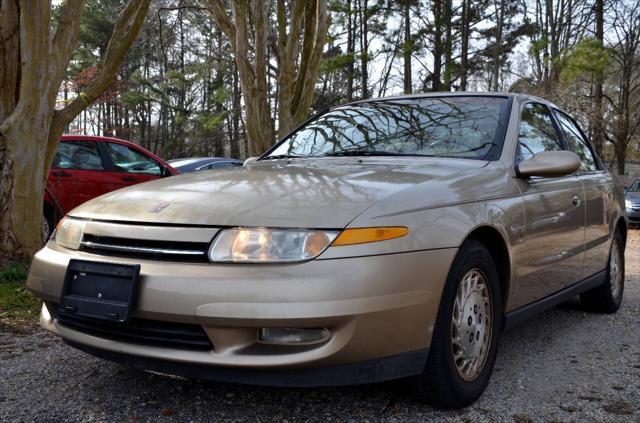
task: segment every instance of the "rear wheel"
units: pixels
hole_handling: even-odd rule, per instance
[[[624,259],[624,242],[620,231],[616,231],[612,243],[610,252],[606,278],[603,284],[580,295],[581,301],[586,307],[595,312],[606,313],[615,313],[619,308],[622,300],[624,289],[624,270],[625,266]]]
[[[420,401],[447,408],[460,408],[470,404],[480,397],[489,381],[496,355],[500,331],[501,301],[498,276],[491,256],[483,244],[474,240],[469,240],[463,244],[449,272],[440,304],[432,339],[429,355],[423,374],[413,378],[416,395]]]

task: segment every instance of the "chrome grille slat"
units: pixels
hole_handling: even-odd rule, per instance
[[[88,241],[82,241],[81,246],[89,248],[106,249],[115,251],[140,253],[157,254],[180,255],[194,255],[198,256],[206,254],[204,251],[194,250],[185,250],[165,249],[155,248],[139,247],[119,245],[114,245],[99,243]]]
[[[187,262],[208,262],[208,251],[210,242],[191,242],[164,240],[158,240],[140,239],[106,236],[85,233],[79,250],[94,254],[121,257],[138,258],[152,260]]]

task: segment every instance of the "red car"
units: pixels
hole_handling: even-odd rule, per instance
[[[178,174],[176,170],[160,158],[143,148],[127,141],[114,138],[82,135],[62,135],[52,166],[45,189],[43,231],[45,235],[49,235],[57,221],[72,209],[93,198],[111,191],[131,185],[167,176]]]

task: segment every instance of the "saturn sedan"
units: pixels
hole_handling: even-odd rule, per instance
[[[443,407],[464,407],[480,397],[489,380],[502,330],[578,294],[588,309],[611,314],[619,308],[624,290],[624,252],[627,229],[623,191],[599,161],[576,121],[553,104],[538,98],[512,94],[451,94],[447,93],[366,100],[336,107],[311,119],[247,166],[190,174],[149,182],[107,194],[75,208],[62,220],[48,244],[34,257],[27,286],[44,301],[39,323],[71,346],[103,358],[135,367],[194,378],[282,386],[308,386],[358,384],[403,378],[417,399]]]

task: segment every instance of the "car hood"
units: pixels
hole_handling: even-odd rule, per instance
[[[271,161],[255,162],[245,167],[199,172],[156,180],[112,192],[87,202],[70,212],[71,216],[97,220],[216,226],[249,226],[342,228],[368,208],[395,193],[430,180],[441,180],[445,182],[462,179],[486,165],[485,161],[457,159],[432,159],[364,158],[360,160],[351,158],[324,158],[315,160]]]

